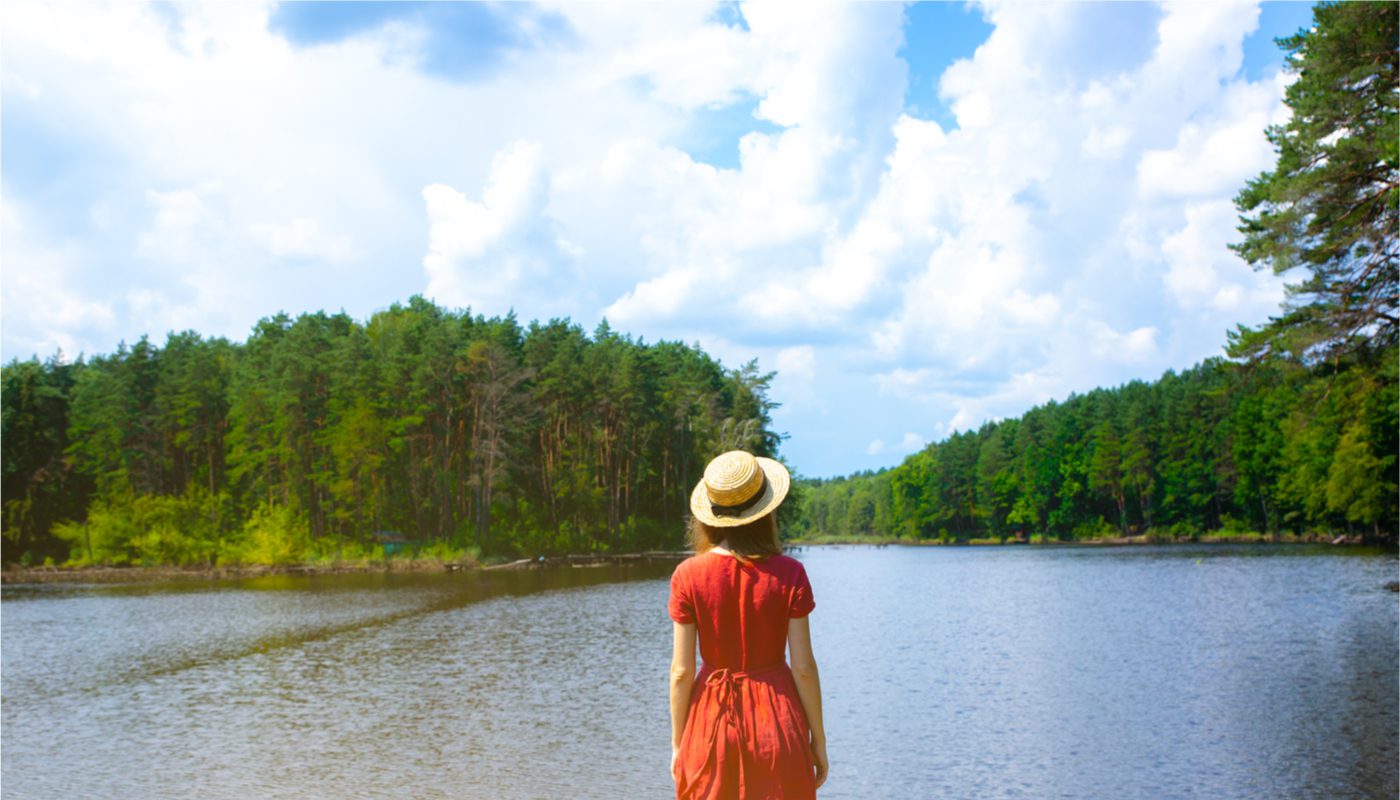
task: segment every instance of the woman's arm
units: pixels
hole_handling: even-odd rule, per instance
[[[816,784],[819,788],[827,777],[829,766],[826,751],[826,738],[822,716],[820,684],[817,667],[812,650],[808,616],[789,619],[788,634],[789,660],[799,697],[811,731],[813,756],[816,767]]]
[[[696,675],[696,655],[697,629],[695,623],[684,623],[674,622],[673,627],[673,652],[670,671],[670,704],[672,727],[672,742],[673,754],[672,767],[674,772],[675,754],[679,749],[689,709],[690,696]]]

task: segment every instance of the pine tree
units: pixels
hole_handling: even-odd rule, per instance
[[[1300,267],[1304,276],[1289,285],[1283,314],[1257,330],[1241,326],[1231,334],[1231,355],[1256,357],[1280,352],[1309,361],[1335,357],[1372,345],[1394,346],[1400,314],[1397,308],[1398,232],[1400,119],[1400,96],[1397,92],[1397,41],[1400,37],[1400,4],[1388,1],[1323,3],[1314,8],[1314,28],[1277,41],[1291,56],[1285,67],[1298,76],[1285,93],[1292,116],[1286,124],[1270,127],[1266,133],[1279,152],[1275,168],[1254,178],[1236,198],[1244,240],[1232,248],[1257,269],[1268,267],[1281,276]]]

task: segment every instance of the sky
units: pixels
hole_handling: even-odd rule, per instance
[[[641,339],[695,342],[733,368],[753,359],[778,374],[771,389],[784,458],[799,474],[816,477],[891,466],[929,442],[1099,387],[1155,377],[1221,354],[1227,329],[1268,319],[1283,298],[1281,278],[1252,270],[1227,248],[1238,236],[1234,194],[1276,159],[1263,129],[1286,120],[1284,56],[1273,40],[1310,24],[1307,3],[1047,3],[821,4],[91,3],[8,0],[0,24],[0,357],[109,354],[121,343],[188,329],[241,342],[266,315],[340,309],[359,319],[419,293],[443,306],[529,320],[568,317],[590,331],[601,321]]]

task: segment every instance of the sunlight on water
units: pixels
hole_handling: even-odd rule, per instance
[[[517,573],[353,576],[129,587],[4,587],[3,618],[3,797],[452,797],[456,798],[663,797],[671,794],[665,684],[670,624],[664,613],[670,564]],[[1395,797],[1397,596],[1380,588],[1395,575],[1395,558],[1290,549],[1176,547],[1105,549],[810,549],[800,553],[815,587],[814,641],[821,668],[833,771],[821,797]]]

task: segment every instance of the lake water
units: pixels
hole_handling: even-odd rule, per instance
[[[6,798],[357,798],[662,798],[671,796],[666,688],[671,629],[665,611],[670,563],[513,573],[346,576],[110,587],[6,586],[0,606],[0,682],[3,690],[0,795]],[[800,553],[814,586],[813,640],[822,678],[832,772],[821,798],[1394,798],[1397,794],[1397,595],[1381,588],[1398,575],[1395,556],[1295,547],[1177,546],[1117,548],[810,548]]]

